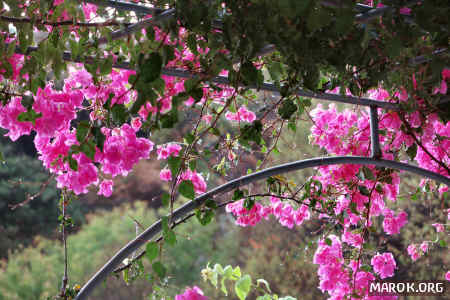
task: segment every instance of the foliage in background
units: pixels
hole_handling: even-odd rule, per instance
[[[49,237],[54,235],[57,231],[58,217],[58,208],[59,194],[53,180],[50,183],[39,195],[27,204],[12,210],[10,206],[26,201],[27,198],[39,193],[42,185],[49,179],[49,175],[44,169],[40,161],[26,154],[27,150],[22,148],[20,143],[14,144],[7,142],[5,137],[0,136],[0,150],[6,160],[0,164],[0,258],[6,257],[9,250],[13,250],[20,245],[26,246],[30,244],[34,236],[41,235]],[[75,225],[80,225],[84,220],[83,214],[86,209],[82,207],[80,202],[76,201],[68,208]],[[3,130],[0,134],[4,134]]]
[[[132,218],[136,219],[144,226],[148,226],[156,220],[156,216],[164,212],[151,210],[143,203],[137,201],[134,207],[123,205],[110,211],[88,216],[89,222],[79,231],[68,238],[69,271],[71,275],[70,286],[85,281],[116,251],[127,241],[135,237],[135,225]],[[234,237],[236,228],[223,232],[227,222],[214,222],[204,228],[195,219],[183,225],[176,231],[178,243],[163,254],[167,259],[168,273],[170,277],[168,282],[167,293],[174,295],[178,290],[200,279],[200,272],[203,266],[209,261],[223,262],[237,254],[238,246]],[[0,300],[40,300],[55,294],[59,288],[60,282],[60,271],[63,267],[63,256],[62,245],[52,240],[40,237],[35,240],[35,247],[29,247],[10,255],[7,262],[2,263],[0,275]],[[121,277],[117,279],[112,276],[104,285],[98,289],[91,299],[108,299],[112,300],[129,299],[142,299],[151,292],[151,288],[146,279],[134,281],[130,287],[124,288],[124,283]],[[215,251],[225,247],[228,251]]]

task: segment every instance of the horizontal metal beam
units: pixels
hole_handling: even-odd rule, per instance
[[[119,10],[128,11],[133,11],[137,13],[146,14],[156,14],[160,13],[164,11],[164,9],[155,7],[151,7],[138,4],[124,1],[108,0],[83,0],[86,2],[105,7],[111,7]]]
[[[366,157],[352,156],[340,156],[338,157],[323,157],[298,161],[277,166],[270,168],[232,180],[201,195],[194,200],[187,203],[173,212],[172,220],[176,221],[180,219],[205,203],[206,200],[211,199],[215,196],[263,179],[280,174],[308,168],[323,166],[327,165],[346,164],[372,165],[410,172],[436,181],[450,186],[450,179],[442,175],[411,165],[394,161]],[[162,231],[162,222],[159,220],[149,227],[115,254],[81,289],[75,300],[82,300],[86,299],[94,289],[97,286],[106,279],[109,274],[126,258]]]
[[[399,105],[395,103],[386,102],[364,98],[326,93],[318,93],[307,91],[302,89],[298,89],[296,93],[298,96],[323,100],[344,103],[365,106],[374,106],[379,107],[384,109],[395,110],[399,110]],[[175,69],[171,69],[165,68],[162,72],[163,75],[178,77],[183,78],[196,78],[201,77],[198,75],[185,70]],[[279,90],[274,84],[265,83],[260,86],[243,86],[250,89],[255,89],[272,92],[276,94],[280,94]],[[219,84],[229,85],[230,83],[227,77],[223,76],[218,76],[213,78],[209,80],[214,83]]]

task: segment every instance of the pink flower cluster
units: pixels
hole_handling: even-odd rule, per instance
[[[282,202],[278,197],[271,197],[269,206],[264,206],[258,202],[254,203],[253,207],[248,211],[244,206],[244,199],[231,203],[226,206],[226,211],[233,214],[236,218],[236,224],[240,226],[253,226],[260,222],[263,218],[267,220],[271,214],[279,221],[281,225],[292,229],[294,225],[301,225],[306,220],[310,219],[311,216],[308,205],[302,204],[296,211],[288,202]]]
[[[338,237],[334,235],[330,235],[326,240],[319,240],[318,247],[313,258],[313,263],[319,265],[318,273],[320,282],[318,287],[324,292],[328,292],[332,299],[341,299],[346,295],[351,294],[350,278],[349,273],[345,266],[345,262],[342,251],[342,244]],[[329,242],[326,241],[331,241],[331,245]]]
[[[104,146],[103,152],[96,148],[95,160],[93,161],[83,153],[74,154],[73,157],[77,162],[78,168],[76,171],[71,168],[68,162],[62,159],[68,156],[71,145],[78,145],[74,132],[67,130],[60,132],[52,138],[45,136],[38,135],[35,139],[35,145],[39,154],[39,158],[48,169],[57,175],[56,179],[60,188],[65,187],[73,191],[77,194],[88,192],[88,187],[92,184],[96,185],[99,183],[98,174],[98,167],[94,165],[94,161],[101,164],[101,170],[103,174],[108,174],[114,177],[118,175],[124,175],[128,174],[136,163],[141,159],[148,158],[149,154],[153,147],[153,143],[147,139],[141,138],[137,138],[134,130],[128,124],[124,124],[122,127],[111,130],[103,127],[103,131],[107,137]],[[110,196],[112,192],[112,181],[106,180],[101,183],[99,194]]]
[[[388,300],[397,299],[397,297],[368,297],[369,283],[375,280],[375,276],[372,273],[361,270],[361,261],[351,260],[347,263],[343,255],[343,245],[337,236],[333,235],[329,235],[326,239],[319,239],[318,246],[313,258],[313,263],[319,265],[318,272],[320,282],[319,287],[323,292],[327,291],[331,299],[354,299],[353,297],[347,298],[353,294],[359,294],[358,298],[369,299],[381,299]],[[378,254],[373,257],[371,263],[375,272],[382,278],[386,278],[392,276],[396,265],[395,261],[391,253]]]
[[[236,113],[228,112],[225,115],[225,116],[228,120],[233,121],[239,122],[239,121],[251,123],[256,120],[256,116],[254,112],[247,110],[248,109],[244,106],[241,106]]]
[[[207,186],[207,185],[202,175],[194,171],[188,170],[187,170],[181,174],[179,178],[178,183],[182,181],[190,181],[192,182],[194,187],[194,191],[198,194],[202,194],[206,192]],[[160,171],[160,179],[167,182],[171,180],[172,180],[172,174],[170,169],[164,168],[164,169]]]
[[[206,192],[207,186],[207,185],[202,175],[196,172],[189,169],[188,169],[182,173],[180,177],[180,181],[190,181],[192,182],[194,187],[194,191],[198,194],[202,194]]]
[[[402,211],[396,217],[394,214],[391,210],[387,209],[384,215],[385,217],[383,223],[383,228],[386,233],[390,235],[396,234],[400,234],[400,230],[408,221],[408,217],[407,213]]]
[[[178,156],[179,154],[179,152],[182,148],[179,144],[171,143],[168,144],[164,146],[160,145],[157,146],[157,158],[158,160],[162,160],[166,159],[170,156]]]
[[[432,226],[435,227],[435,228],[438,233],[440,232],[444,232],[445,229],[443,224],[437,223],[433,223]]]
[[[412,244],[407,247],[407,252],[410,256],[413,261],[415,261],[428,251],[428,242],[423,242],[420,246],[415,244]]]
[[[175,296],[175,300],[208,300],[208,297],[204,296],[202,290],[196,286],[195,286],[191,288],[187,288],[183,294],[180,294]]]
[[[149,153],[153,148],[153,144],[150,140],[143,138],[137,138],[135,129],[133,129],[129,124],[125,124],[118,128],[111,130],[105,128],[103,131],[106,136],[103,152],[97,151],[96,160],[97,162],[101,163],[102,167],[101,169],[104,174],[109,174],[114,177],[118,175],[126,176],[132,169],[132,168],[138,161],[149,157]]]
[[[372,256],[371,263],[372,265],[375,272],[375,273],[379,274],[380,278],[383,279],[394,276],[394,271],[396,267],[396,263],[392,253],[388,252],[385,253],[381,254],[379,254],[379,253],[373,257]]]

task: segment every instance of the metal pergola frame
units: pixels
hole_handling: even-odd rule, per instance
[[[175,222],[183,218],[197,208],[204,204],[207,199],[234,189],[278,174],[327,165],[349,164],[372,165],[406,171],[441,183],[450,186],[450,178],[434,172],[412,165],[395,161],[382,159],[382,154],[379,141],[378,114],[379,109],[400,111],[399,104],[357,97],[339,95],[327,93],[315,93],[298,88],[297,95],[305,97],[370,107],[370,113],[371,157],[353,156],[319,157],[283,164],[232,180],[205,193],[177,209],[173,212],[171,220]],[[79,300],[86,299],[94,289],[98,285],[128,257],[135,251],[161,232],[163,223],[159,220],[149,227],[115,254],[81,289],[75,299]],[[100,44],[127,36],[138,30],[162,22],[175,16],[175,8],[165,9],[150,7],[122,1],[106,0],[99,1],[87,0],[88,2],[121,10],[132,11],[141,14],[152,14],[153,17],[136,23],[126,28],[112,32],[110,37],[104,37],[99,40]],[[362,23],[368,22],[392,9],[391,7],[374,8],[358,3],[355,8],[357,22]],[[198,78],[202,74],[197,74],[181,69],[163,68],[162,75],[184,78]],[[272,84],[265,83],[261,86],[244,86],[250,89],[256,89],[279,93],[278,88]],[[213,83],[229,85],[227,77],[217,76],[208,80]],[[63,52],[63,59],[67,61],[83,62],[81,59],[73,57],[70,52]],[[273,45],[268,45],[259,51],[262,55],[275,51]],[[323,6],[340,6],[339,1],[321,1]],[[114,68],[130,69],[129,62],[114,64]],[[414,64],[426,61],[425,57],[419,57],[410,62]],[[37,50],[37,47],[29,47],[26,54]],[[421,1],[410,1],[410,5]],[[438,54],[448,49],[441,49]],[[87,57],[85,62],[92,58]]]

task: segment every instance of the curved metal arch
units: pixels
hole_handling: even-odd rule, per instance
[[[406,171],[431,179],[450,186],[450,178],[444,176],[409,164],[387,160],[368,157],[354,156],[339,156],[335,157],[322,157],[304,160],[283,164],[232,180],[203,194],[174,211],[172,217],[175,222],[203,204],[208,199],[216,195],[227,192],[244,185],[279,174],[314,167],[327,165],[346,164],[372,165]],[[133,240],[126,245],[113,256],[82,288],[75,299],[82,300],[86,298],[100,282],[102,282],[121,262],[149,240],[161,232],[162,228],[161,219],[153,224]]]

